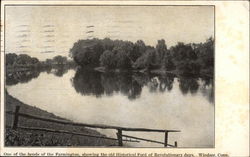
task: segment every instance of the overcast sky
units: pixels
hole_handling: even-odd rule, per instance
[[[6,6],[6,53],[15,53],[19,54],[24,53],[28,54],[41,60],[59,55],[68,56],[69,50],[78,39],[85,39],[89,36],[93,36],[101,39],[108,37],[115,39],[128,40],[134,42],[141,39],[147,44],[155,46],[158,39],[165,39],[166,43],[168,47],[175,45],[178,42],[190,43],[192,42],[196,43],[203,42],[208,38],[214,35],[214,11],[212,6],[69,6]],[[95,27],[86,28],[91,25]],[[91,33],[85,33],[89,31],[94,31]]]

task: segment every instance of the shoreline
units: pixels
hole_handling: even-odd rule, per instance
[[[5,146],[64,146],[117,146],[117,142],[113,140],[96,138],[76,135],[72,135],[64,133],[54,133],[42,131],[29,130],[25,130],[17,128],[16,131],[8,126],[12,126],[13,116],[5,113]],[[19,120],[18,125],[24,127],[36,127],[49,129],[60,130],[64,130],[70,132],[75,132],[92,135],[99,136],[106,136],[102,134],[95,130],[83,127],[66,125],[59,124],[30,119],[20,117]],[[20,106],[20,112],[32,115],[43,117],[56,119],[61,120],[67,121],[71,121],[57,116],[52,113],[42,110],[36,107],[31,106],[24,103],[10,95],[6,90],[5,92],[5,111],[14,111],[16,105]]]

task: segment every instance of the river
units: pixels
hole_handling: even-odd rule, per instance
[[[214,88],[212,79],[196,77],[177,77],[173,75],[154,75],[121,73],[111,74],[108,73],[104,74],[98,72],[92,71],[69,69],[49,69],[51,70],[22,75],[18,78],[7,78],[7,89],[10,95],[29,105],[34,106],[52,113],[58,116],[77,122],[96,124],[113,125],[125,127],[139,127],[157,129],[169,129],[182,130],[178,133],[169,133],[169,144],[174,144],[174,140],[178,142],[178,147],[214,147]],[[124,132],[124,134],[139,137],[160,141],[164,142],[164,133]],[[163,145],[146,142],[138,143],[123,143],[129,147],[162,147]],[[99,132],[111,137],[116,137],[116,131],[98,129]]]

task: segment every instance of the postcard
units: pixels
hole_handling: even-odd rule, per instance
[[[0,150],[1,156],[62,156],[151,157],[238,157],[249,156],[249,2],[245,1],[11,1],[5,0],[1,5],[1,145]]]

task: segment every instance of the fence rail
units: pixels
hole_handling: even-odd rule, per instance
[[[14,115],[14,119],[13,124],[10,128],[15,129],[20,128],[18,129],[33,130],[49,132],[62,133],[75,135],[92,137],[96,138],[100,138],[119,141],[118,142],[118,146],[123,146],[123,141],[134,142],[140,142],[137,140],[151,142],[155,143],[162,144],[166,147],[177,147],[177,143],[176,140],[174,145],[168,144],[168,133],[171,132],[180,132],[180,130],[164,130],[158,129],[138,128],[132,128],[115,126],[103,125],[99,125],[83,123],[78,123],[67,121],[50,118],[40,117],[19,112],[20,110],[20,106],[16,106],[15,112],[11,111],[6,111],[7,115],[8,114]],[[115,138],[108,137],[104,136],[100,136],[85,134],[81,133],[71,132],[63,130],[55,130],[44,128],[40,128],[26,127],[18,126],[19,116],[31,119],[39,120],[41,121],[50,122],[67,125],[77,126],[93,128],[106,129],[113,129],[117,130],[117,139]],[[127,131],[148,132],[156,132],[165,133],[165,141],[163,142],[147,139],[132,136],[124,135],[123,136],[123,131]],[[124,139],[122,137],[130,138],[130,140]],[[134,139],[136,140],[131,140]]]

